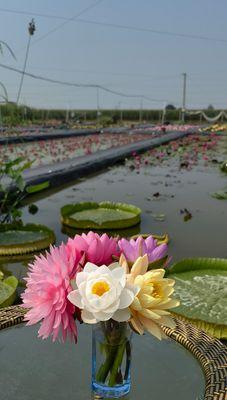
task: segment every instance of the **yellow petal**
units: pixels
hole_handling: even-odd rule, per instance
[[[143,309],[138,313],[141,315],[149,319],[152,319],[157,320],[161,319],[161,316],[155,313],[151,310],[147,309]]]
[[[165,316],[170,315],[170,312],[169,312],[165,310],[157,309],[153,309],[151,310],[161,316]]]
[[[119,264],[123,267],[127,275],[129,273],[129,269],[127,261],[123,253],[122,253],[119,260]]]
[[[165,270],[163,269],[155,269],[157,270],[152,270],[147,272],[145,275],[146,282],[147,281],[160,279],[162,280],[164,276],[165,272]]]
[[[164,316],[163,318],[162,316],[161,325],[163,325],[172,329],[175,329],[176,327],[176,326],[175,322],[171,316],[167,317],[169,316]]]
[[[130,325],[131,324],[133,329],[138,333],[141,335],[145,332],[144,331],[143,327],[138,318],[133,317],[130,321]]]
[[[136,276],[145,274],[147,270],[148,266],[148,257],[146,253],[143,257],[140,257],[136,260],[131,269],[131,274],[136,277]]]
[[[139,299],[144,309],[145,308],[150,308],[150,307],[153,303],[154,298],[151,296],[147,294],[140,294]]]
[[[140,303],[140,299],[139,301],[138,297],[135,297],[131,305],[130,304],[130,308],[133,308],[134,310],[138,310],[138,311],[142,309],[142,307]]]
[[[144,283],[144,279],[142,275],[140,275],[136,277],[134,281],[134,285],[136,286],[143,287]]]
[[[142,316],[139,316],[140,321],[141,323],[147,331],[156,337],[160,340],[164,337],[163,332],[161,328],[155,323],[153,321],[146,318]]]
[[[173,299],[168,299],[170,300],[167,300],[161,303],[156,307],[159,309],[168,309],[176,307],[181,303],[177,300]]]

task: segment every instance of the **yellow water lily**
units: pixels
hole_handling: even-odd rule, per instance
[[[137,287],[137,293],[130,307],[131,317],[130,322],[133,329],[140,334],[143,334],[145,330],[152,334],[159,339],[166,337],[160,325],[163,325],[174,329],[175,325],[173,318],[168,310],[179,305],[179,301],[175,300],[170,297],[174,291],[173,287],[176,282],[172,279],[164,278],[165,270],[161,269],[152,270],[148,271],[148,256],[146,255],[137,259],[130,270],[124,255],[122,255],[119,262],[126,271],[127,275],[127,283]]]

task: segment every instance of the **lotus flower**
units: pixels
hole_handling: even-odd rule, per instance
[[[148,259],[147,255],[138,258],[132,267],[130,273],[125,257],[122,255],[120,259],[120,263],[124,268],[127,274],[127,281],[129,285],[133,285],[139,289],[130,307],[132,317],[130,321],[131,325],[136,332],[143,334],[145,329],[160,340],[166,337],[160,326],[164,325],[171,328],[175,328],[175,324],[170,314],[167,310],[175,307],[179,305],[178,300],[171,299],[171,295],[174,291],[173,287],[176,282],[172,279],[164,278],[165,270],[163,269],[159,269],[148,271]]]
[[[74,278],[79,268],[80,252],[75,252],[69,256],[65,245],[63,243],[59,248],[55,247],[50,247],[50,253],[46,252],[46,256],[42,255],[36,257],[34,263],[29,265],[29,271],[27,280],[27,287],[25,291],[22,295],[23,302],[23,306],[30,309],[25,316],[25,320],[28,321],[27,325],[35,324],[42,321],[39,331],[39,337],[46,338],[52,335],[54,342],[60,333],[64,342],[67,336],[69,336],[76,341],[77,337],[77,329],[74,319],[74,315],[77,310],[67,298],[67,296],[72,289],[70,281]]]
[[[145,239],[141,235],[135,240],[131,239],[131,240],[122,239],[118,241],[119,248],[129,262],[133,262],[137,260],[137,258],[146,254],[147,254],[149,263],[159,260],[163,258],[167,255],[168,246],[164,243],[160,245],[158,245],[156,240],[151,236]]]
[[[117,241],[111,237],[109,237],[106,233],[101,236],[91,231],[87,234],[77,235],[73,239],[69,239],[66,245],[69,254],[79,250],[82,256],[84,253],[85,262],[90,262],[100,266],[104,264],[109,265],[113,260],[112,256],[118,256],[119,252],[117,246]]]
[[[70,292],[68,298],[71,302],[82,310],[81,316],[83,321],[87,323],[93,324],[99,321],[106,321],[112,318],[115,321],[121,322],[129,320],[131,314],[128,308],[133,301],[138,289],[132,286],[128,286],[126,282],[126,275],[125,271],[118,263],[114,263],[108,266],[97,266],[91,263],[87,263],[85,266],[83,271],[78,273],[76,277],[76,290]]]

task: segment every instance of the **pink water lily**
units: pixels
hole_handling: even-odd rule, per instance
[[[83,254],[86,262],[91,262],[99,266],[104,264],[109,265],[113,260],[113,256],[118,257],[119,253],[117,242],[114,238],[110,237],[106,234],[100,236],[96,233],[91,231],[87,234],[83,233],[82,235],[77,235],[72,239],[70,238],[67,243],[66,246],[68,253],[73,253],[76,251],[80,251],[82,256]]]
[[[135,262],[137,258],[147,254],[149,262],[150,263],[163,258],[167,255],[168,246],[164,243],[159,245],[156,239],[154,239],[151,234],[149,237],[145,239],[141,236],[136,239],[137,240],[132,239],[128,240],[124,239],[119,240],[118,244],[121,251],[124,255],[128,262]]]

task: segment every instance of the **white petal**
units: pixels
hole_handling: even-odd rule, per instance
[[[120,300],[119,309],[123,309],[129,307],[129,305],[133,302],[134,298],[135,297],[133,292],[128,289],[124,288],[122,292],[120,298]]]
[[[88,272],[88,273],[96,271],[99,267],[96,265],[90,262],[87,262],[84,268],[84,272]]]
[[[121,285],[123,287],[125,286],[126,278],[126,276],[124,268],[120,267],[113,269],[112,271],[112,275]]]
[[[114,313],[119,307],[120,301],[119,299],[116,301],[103,311],[106,313]]]
[[[78,287],[78,289],[83,299],[85,297],[86,289],[86,281],[83,281]]]
[[[134,285],[127,282],[125,288],[126,288],[133,292],[134,296],[138,296],[137,295],[141,289],[139,286]]]
[[[98,271],[100,275],[104,275],[102,274],[106,275],[106,274],[110,275],[110,271],[108,267],[105,265],[101,265],[103,266],[98,267]]]
[[[113,262],[115,263],[110,263],[112,264],[108,265],[108,269],[111,271],[113,271],[115,269],[120,267],[120,266],[119,262]]]
[[[80,308],[83,308],[82,300],[81,296],[79,292],[79,290],[74,290],[69,293],[67,297],[70,302],[76,306]]]
[[[78,288],[79,286],[79,285],[87,279],[88,274],[86,272],[82,271],[83,272],[79,272],[76,276],[76,284]]]
[[[86,310],[82,310],[81,317],[84,322],[89,324],[93,324],[97,323],[97,321],[92,313]]]
[[[94,313],[94,317],[99,321],[106,321],[112,318],[113,313],[109,313],[101,312],[102,311]]]
[[[129,320],[131,315],[129,309],[120,309],[122,310],[117,310],[112,317],[112,319],[118,322],[122,322],[127,321]]]

